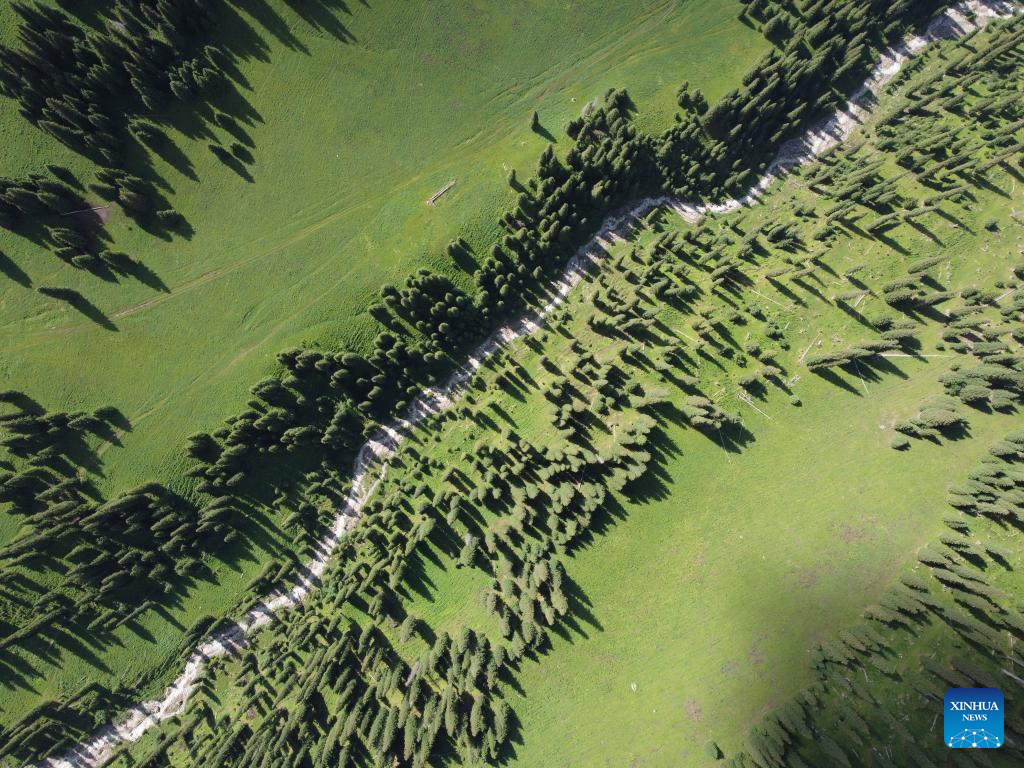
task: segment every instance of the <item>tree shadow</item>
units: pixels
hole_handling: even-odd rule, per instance
[[[772,286],[777,291],[795,304],[802,307],[807,307],[805,299],[794,292],[784,283],[774,278],[766,277],[766,279]]]
[[[908,218],[904,219],[904,222],[919,232],[930,240],[939,247],[945,247],[945,244],[932,230],[922,223],[916,218]]]
[[[551,143],[557,143],[557,138],[546,128],[537,119],[531,126],[532,131],[546,140]]]
[[[861,313],[854,307],[843,300],[837,299],[833,304],[847,315],[866,328],[873,331],[875,326]]]
[[[0,251],[0,270],[5,276],[23,287],[28,288],[32,288],[32,281],[29,275],[25,272],[12,260],[2,251]]]
[[[331,10],[334,9],[352,15],[347,6],[342,0],[321,0],[315,3],[310,3],[303,0],[284,0],[288,7],[298,14],[310,27],[317,31],[325,32],[340,42],[347,43],[353,43],[357,42],[355,37]]]
[[[41,294],[64,302],[98,325],[108,331],[117,332],[118,328],[101,310],[76,290],[64,288],[41,287],[36,290]]]
[[[241,161],[221,146],[212,143],[208,145],[209,151],[224,165],[231,169],[240,177],[249,183],[254,183],[255,179],[249,172]]]
[[[237,6],[244,9],[260,26],[283,46],[291,50],[310,55],[309,49],[295,36],[287,22],[274,10],[266,0],[232,0]],[[263,52],[261,60],[268,61],[269,46],[260,40],[260,48]],[[235,22],[235,26],[242,25],[249,26],[235,13],[231,20]],[[293,6],[294,1],[288,3],[289,7]],[[250,34],[257,36],[250,28]]]
[[[873,355],[875,356],[860,359],[856,361],[856,372],[866,379],[873,381],[880,381],[882,375],[886,374],[897,377],[903,380],[909,380],[909,375],[891,361],[891,359],[880,355]]]
[[[150,288],[165,293],[170,293],[170,288],[154,271],[142,262],[135,259],[127,258],[118,262],[117,271],[126,276],[131,277]]]
[[[190,158],[176,145],[164,131],[154,127],[152,137],[146,141],[140,141],[144,146],[173,168],[179,173],[192,181],[199,181]]]
[[[460,237],[449,246],[448,253],[457,267],[466,273],[471,274],[475,273],[478,267],[477,261],[477,257],[471,245],[466,241]]]

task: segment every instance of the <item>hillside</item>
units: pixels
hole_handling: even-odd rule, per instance
[[[162,123],[171,143],[146,152],[146,164],[168,205],[185,217],[189,234],[152,235],[114,204],[101,230],[105,248],[128,254],[142,265],[121,276],[60,263],[51,244],[20,228],[4,233],[2,366],[4,387],[24,392],[46,411],[90,411],[111,405],[119,414],[108,438],[85,437],[92,458],[81,466],[100,494],[114,496],[154,480],[175,492],[191,495],[197,482],[186,475],[188,435],[213,430],[245,405],[251,385],[280,370],[277,353],[296,344],[367,348],[378,323],[366,312],[384,282],[397,282],[426,265],[467,285],[475,256],[454,262],[444,248],[460,234],[481,254],[499,237],[497,218],[514,197],[505,180],[510,167],[528,176],[547,140],[529,129],[533,109],[555,131],[611,86],[628,81],[653,128],[669,123],[679,81],[687,76],[714,97],[733,85],[766,46],[761,36],[736,20],[736,3],[640,3],[612,9],[594,4],[562,8],[535,2],[500,8],[454,3],[309,4],[303,12],[283,2],[226,4],[217,43],[232,56],[232,88],[206,106],[177,108]],[[145,675],[168,660],[186,630],[205,614],[224,615],[271,556],[287,559],[296,548],[272,493],[256,498],[267,524],[240,531],[245,541],[207,560],[208,578],[179,591],[164,611],[143,612],[138,631],[122,628],[102,644],[103,666],[72,652],[29,662],[38,681],[31,697],[3,700],[0,721],[9,725],[35,704],[92,678],[110,685]],[[85,187],[88,204],[105,202],[88,189],[97,166],[24,121],[13,98],[0,102],[0,133],[8,139],[0,177],[45,172],[47,163],[67,167]],[[225,165],[209,148],[241,142],[253,158],[241,168]],[[19,536],[18,519],[0,507],[0,543]],[[15,42],[17,18],[6,5],[0,18],[0,40]],[[80,291],[80,304],[41,295],[41,286]],[[424,202],[451,178],[458,183],[433,207]],[[233,117],[233,131],[216,123],[215,111]],[[81,24],[98,24],[96,14],[78,11]]]
[[[1021,516],[1022,278],[1023,17],[1014,4],[918,2],[883,8],[871,0],[651,6],[593,13],[535,7],[523,47],[521,9],[432,8],[413,23],[409,7],[224,5],[214,18],[181,13],[190,0],[143,12],[123,0],[81,8],[59,35],[74,49],[64,81],[0,73],[7,98],[66,146],[27,140],[23,157],[67,157],[52,176],[93,178],[90,188],[33,176],[0,185],[0,214],[18,246],[4,252],[22,328],[4,404],[2,668],[0,762],[51,766],[604,765],[946,765],[953,757],[929,732],[947,687],[999,687],[1006,693],[1007,739],[988,765],[1020,759]],[[349,185],[317,155],[343,112],[361,143],[348,147]],[[139,47],[175,63],[162,75],[124,45],[148,13],[164,25]],[[193,258],[156,290],[156,264],[197,247],[226,260],[204,273]],[[61,204],[89,204],[91,193],[114,195],[108,218],[61,225]],[[42,352],[83,356],[76,378],[39,367]],[[97,85],[122,60],[135,97]],[[119,347],[126,368],[103,364],[88,339]],[[164,89],[189,104],[141,115]],[[115,310],[103,302],[148,289],[156,296]],[[32,304],[62,302],[70,325]],[[435,72],[430,96],[413,86],[421,70]],[[91,88],[81,102],[66,90],[75,77]],[[236,118],[213,117],[234,94]],[[731,56],[748,35],[750,61]],[[306,139],[290,156],[283,134]],[[135,243],[144,260],[114,255]],[[348,108],[366,103],[381,124]]]
[[[1015,27],[930,51],[886,94],[871,121],[824,160],[798,170],[746,209],[689,224],[667,207],[625,227],[544,328],[492,356],[443,414],[412,429],[374,490],[354,539],[308,608],[285,616],[280,629],[257,635],[252,649],[202,678],[197,701],[156,740],[148,737],[132,754],[184,766],[225,749],[244,766],[298,729],[297,748],[357,760],[363,745],[392,744],[397,756],[422,760],[423,731],[436,722],[441,759],[460,764],[476,745],[497,738],[503,763],[526,765],[710,765],[709,751],[723,750],[735,766],[841,764],[936,765],[946,748],[911,736],[931,722],[935,696],[954,682],[1000,685],[1017,712],[1016,691],[995,679],[1006,660],[990,645],[1005,632],[1019,633],[1020,543],[1014,512],[968,501],[971,485],[996,472],[1016,477],[1023,441],[1017,408],[985,386],[984,400],[963,399],[962,372],[1000,366],[1021,309],[1018,278],[1021,231],[1013,196],[1020,152],[1004,154],[986,96],[992,77],[974,94],[957,86],[970,61],[1020,33]],[[954,126],[971,160],[959,166],[972,194],[927,208],[939,162],[903,156],[900,147]],[[867,759],[861,728],[886,743],[879,763]],[[340,716],[361,698],[368,713],[360,727]],[[361,569],[380,555],[384,536],[389,546],[377,581]],[[898,730],[889,704],[898,697],[913,723]],[[207,711],[238,725],[251,712],[253,725],[206,728]],[[963,113],[933,109],[968,92]],[[862,194],[897,194],[882,210]],[[884,229],[874,223],[898,210],[900,222]],[[466,709],[451,716],[448,702],[463,698]]]

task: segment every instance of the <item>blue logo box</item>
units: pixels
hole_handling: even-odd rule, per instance
[[[1004,742],[1004,695],[1000,690],[988,688],[954,688],[946,692],[944,702],[944,741],[949,748],[999,748]]]

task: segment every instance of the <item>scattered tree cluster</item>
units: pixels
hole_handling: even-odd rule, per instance
[[[226,496],[194,504],[158,484],[150,482],[105,501],[79,467],[89,467],[95,458],[92,440],[114,438],[113,427],[122,421],[115,408],[102,408],[93,413],[47,412],[18,392],[0,392],[0,400],[15,409],[0,415],[4,449],[19,461],[0,470],[0,503],[20,519],[20,533],[0,548],[0,572],[11,578],[11,587],[0,596],[0,668],[7,670],[6,650],[50,635],[61,639],[71,626],[97,635],[134,621],[172,588],[198,573],[203,553],[235,540],[242,509],[237,500]]]
[[[805,360],[807,368],[813,371],[833,367],[849,365],[858,361],[870,359],[876,355],[899,348],[899,341],[892,339],[879,339],[864,341],[856,346],[808,356]]]
[[[910,419],[898,423],[893,427],[899,433],[918,439],[925,438],[938,441],[941,437],[959,433],[967,426],[967,420],[958,410],[958,400],[948,396],[939,396],[930,399],[921,406],[917,415]]]
[[[515,726],[506,695],[509,678],[522,659],[547,644],[549,632],[571,609],[571,588],[560,558],[580,542],[610,488],[621,488],[643,474],[650,457],[645,448],[654,420],[636,409],[653,407],[655,399],[630,384],[625,372],[584,357],[550,392],[552,420],[562,424],[554,444],[537,446],[507,430],[480,442],[449,466],[407,448],[416,469],[369,505],[359,526],[345,538],[320,591],[285,618],[285,626],[261,637],[242,657],[234,681],[238,711],[250,714],[213,724],[203,694],[181,719],[171,739],[162,740],[142,764],[160,764],[169,749],[186,749],[189,764],[327,766],[361,763],[427,765],[450,753],[469,763],[498,760]],[[429,548],[440,551],[464,568],[483,569],[492,579],[482,599],[500,626],[500,641],[467,627],[453,635],[437,632],[406,611],[404,603]],[[606,412],[599,420],[582,390],[600,387],[607,394]],[[610,420],[617,424],[614,440],[608,441],[597,423]],[[502,376],[516,377],[515,366],[495,368]],[[563,417],[563,405],[584,404]]]
[[[209,6],[197,0],[168,0],[155,4],[114,0],[101,30],[90,30],[72,20],[59,9],[17,1],[11,5],[20,18],[18,48],[0,48],[0,89],[6,97],[17,99],[26,118],[67,145],[93,156],[105,167],[118,168],[127,135],[127,119],[135,114],[160,112],[170,100],[190,101],[214,88],[221,81],[220,56],[214,48],[204,45],[214,26],[215,16]]]
[[[998,314],[993,318],[992,302],[995,297],[991,293],[969,289],[961,294],[966,300],[964,305],[949,311],[943,334],[946,348],[968,355],[975,364],[970,366],[958,363],[940,378],[947,393],[974,407],[1008,410],[1014,408],[1024,395],[1024,358],[1021,354],[1019,345],[1024,337],[1024,328],[1020,320],[1024,307],[1024,292],[1014,290],[1005,304],[999,305]]]
[[[165,231],[181,231],[186,224],[182,215],[168,208],[157,188],[145,148],[160,150],[169,138],[156,124],[157,115],[170,114],[174,104],[208,100],[225,84],[226,55],[213,46],[219,17],[227,6],[192,0],[163,0],[157,3],[113,0],[100,11],[101,24],[86,25],[50,5],[18,0],[11,5],[18,19],[16,44],[0,47],[0,95],[18,101],[21,114],[33,125],[101,166],[91,191],[120,205],[127,214]],[[51,175],[34,174],[24,179],[0,179],[0,226],[30,231],[35,223],[52,222],[47,242],[63,260],[89,270],[123,270],[122,255],[105,248],[99,241],[98,219],[91,217],[77,181],[66,169],[50,166]],[[66,216],[73,211],[83,211],[73,219]]]

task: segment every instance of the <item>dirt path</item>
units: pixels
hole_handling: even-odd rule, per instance
[[[537,331],[596,263],[604,257],[607,245],[625,236],[641,217],[658,206],[674,210],[687,221],[694,222],[706,213],[721,213],[753,204],[785,172],[810,161],[848,137],[863,120],[880,89],[894,77],[904,62],[934,40],[965,35],[997,16],[1014,12],[1017,7],[997,0],[963,0],[933,21],[923,35],[912,37],[885,53],[866,81],[845,106],[800,136],[786,143],[766,173],[745,196],[712,205],[702,205],[663,196],[643,199],[607,218],[597,234],[571,258],[561,276],[550,286],[549,299],[541,308],[495,330],[441,386],[425,389],[414,401],[404,416],[377,430],[361,448],[353,464],[351,489],[329,530],[291,588],[268,596],[235,624],[208,639],[194,650],[181,673],[158,699],[141,703],[127,711],[122,719],[107,726],[60,757],[49,758],[40,765],[50,768],[97,768],[109,760],[119,745],[138,740],[146,731],[183,710],[210,658],[236,654],[247,644],[247,636],[271,622],[276,614],[301,602],[317,585],[341,537],[354,525],[387,468],[389,460],[413,427],[457,402],[470,379],[489,357],[518,339]]]

